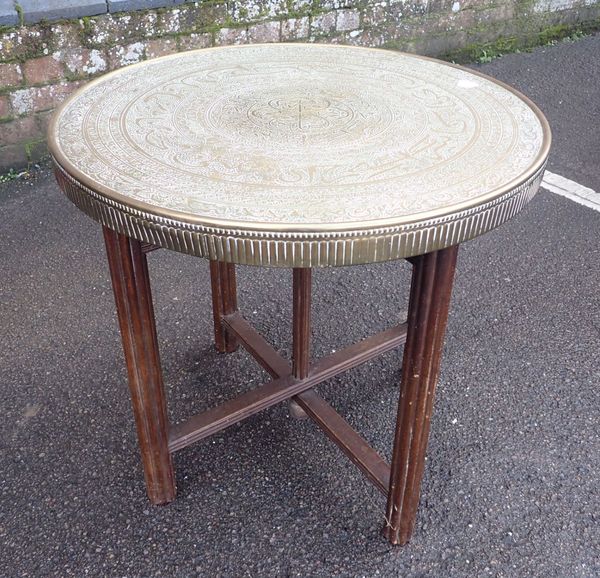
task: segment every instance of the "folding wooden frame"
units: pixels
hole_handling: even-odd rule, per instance
[[[311,268],[293,268],[293,353],[291,365],[238,312],[235,269],[234,264],[212,261],[210,265],[215,341],[216,348],[223,353],[234,351],[241,344],[272,377],[265,384],[176,425],[169,424],[159,355],[146,253],[156,248],[103,227],[128,372],[129,384],[149,499],[153,504],[165,504],[175,499],[176,492],[172,453],[282,401],[292,400],[326,433],[388,499],[383,534],[392,544],[404,544],[410,539],[416,516],[433,404],[458,250],[456,246],[409,259],[413,267],[407,322],[367,338],[360,342],[313,362],[310,355],[311,309]],[[319,383],[405,343],[400,397],[390,465],[313,389]]]

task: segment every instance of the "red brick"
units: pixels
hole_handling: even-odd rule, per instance
[[[70,72],[79,75],[92,75],[97,73],[104,72],[107,68],[107,58],[104,52],[96,49],[78,48],[74,48],[63,51],[60,55],[61,62],[64,62]]]
[[[49,39],[51,35],[49,30],[46,26],[38,25],[17,28],[15,31],[0,34],[0,60],[5,61],[30,58],[34,55],[42,55],[44,50],[48,45]]]
[[[23,88],[25,89],[16,90],[10,93],[9,96],[11,101],[13,113],[17,115],[29,114],[33,109],[33,98],[36,88]]]
[[[214,42],[218,45],[244,44],[248,42],[248,35],[247,30],[243,29],[228,28],[224,28],[219,30],[217,34]]]
[[[385,36],[380,33],[377,29],[372,30],[367,30],[353,31],[342,35],[343,40],[342,44],[347,44],[370,47],[380,47],[386,40]]]
[[[38,138],[41,136],[41,132],[38,127],[33,116],[27,116],[29,117],[24,117],[0,124],[0,143],[3,145],[9,145],[21,143],[30,140]]]
[[[181,28],[180,21],[180,17],[181,11],[178,9],[167,11],[161,14],[160,21],[158,28],[158,34],[169,34],[176,33],[180,32]]]
[[[0,64],[0,88],[11,86],[16,86],[22,83],[22,77],[20,65],[16,64]]]
[[[248,30],[248,34],[251,42],[261,43],[270,42],[275,42],[279,41],[280,35],[280,21],[275,21],[273,22],[267,22],[251,26]]]
[[[220,26],[225,26],[230,19],[230,15],[228,11],[228,5],[233,5],[233,2],[223,1],[218,0],[211,2],[202,2],[198,3],[198,8],[194,9],[189,9],[180,15],[181,31],[190,30],[190,25],[193,24],[193,29],[210,27],[215,25]]]
[[[282,40],[294,40],[308,37],[309,29],[309,17],[304,17],[302,18],[293,18],[282,21],[282,29],[281,27]]]
[[[148,40],[146,48],[146,56],[149,58],[154,58],[170,54],[177,52],[177,47],[176,40],[171,38],[160,38],[162,39]]]
[[[47,110],[49,111],[40,112],[35,115],[36,120],[38,128],[42,135],[46,135],[47,133],[48,127],[53,116],[54,110]]]
[[[339,31],[349,31],[358,28],[360,23],[360,15],[358,10],[353,10],[345,9],[337,11],[336,29]]]
[[[205,48],[211,46],[212,42],[212,35],[208,33],[198,34],[193,33],[188,36],[184,36],[180,37],[180,50],[189,50],[201,48]]]
[[[78,21],[70,21],[63,23],[53,24],[50,29],[51,35],[49,39],[51,48],[53,50],[63,50],[79,46],[81,43],[81,38],[82,24]]]
[[[14,58],[18,55],[19,38],[17,33],[13,31],[14,32],[8,32],[0,35],[0,60],[8,60]]]
[[[41,84],[60,79],[63,77],[63,65],[51,56],[44,56],[44,57],[33,59],[24,63],[24,72],[25,78],[28,84]]]
[[[32,110],[36,112],[54,108],[63,101],[77,88],[83,83],[77,81],[75,82],[65,82],[57,84],[29,89],[32,91]]]
[[[313,35],[329,34],[335,30],[336,20],[336,16],[335,12],[328,12],[330,13],[321,14],[317,16],[312,19],[311,32]]]
[[[146,46],[146,42],[138,42],[124,46],[115,46],[108,50],[109,66],[110,69],[115,69],[141,61],[144,57]]]
[[[0,118],[6,117],[10,116],[10,109],[9,100],[7,96],[0,96]]]
[[[20,144],[18,145],[0,146],[0,172],[5,172],[12,168],[19,168],[27,164],[28,159],[24,145]]]

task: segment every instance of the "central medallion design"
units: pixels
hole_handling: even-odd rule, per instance
[[[231,141],[248,142],[248,137],[252,138],[255,145],[278,149],[285,147],[319,148],[329,144],[339,147],[371,139],[378,136],[390,126],[393,116],[388,107],[377,98],[370,101],[362,96],[341,90],[308,89],[306,85],[296,88],[283,86],[265,91],[255,90],[230,93],[216,100],[208,110],[196,110],[196,119],[216,133]]]
[[[248,109],[248,119],[259,126],[273,130],[296,131],[308,138],[313,135],[326,131],[337,130],[342,125],[349,124],[355,113],[349,105],[343,101],[336,101],[319,95],[313,96],[303,96],[281,99],[273,99],[264,104],[258,103]]]

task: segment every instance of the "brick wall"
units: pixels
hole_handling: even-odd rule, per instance
[[[206,0],[172,8],[103,15],[87,18],[0,29],[0,172],[24,166],[46,154],[45,133],[53,109],[75,89],[90,78],[111,70],[146,59],[195,48],[239,43],[293,41],[327,42],[391,48],[431,55],[442,55],[473,43],[486,43],[502,37],[525,37],[557,24],[596,20],[600,17],[600,2],[588,0],[264,0],[219,1]]]

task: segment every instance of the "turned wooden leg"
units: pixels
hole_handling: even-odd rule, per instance
[[[311,309],[312,270],[308,268],[293,268],[293,340],[292,371],[295,378],[302,379],[308,377],[310,366]],[[309,417],[296,401],[290,399],[289,408],[291,416],[298,419],[303,419]]]
[[[234,336],[225,329],[222,322],[223,316],[231,314],[237,311],[237,292],[235,268],[234,264],[215,261],[210,261],[211,288],[212,296],[214,327],[215,345],[218,351],[222,353],[236,351],[238,344]]]
[[[148,496],[152,504],[163,504],[174,500],[176,492],[174,470],[168,446],[168,417],[159,354],[146,256],[143,252],[141,243],[104,227],[104,236],[128,374],[131,395]]]
[[[401,388],[391,466],[386,522],[383,532],[392,544],[405,544],[410,539],[415,521],[425,460],[435,388],[438,377],[457,255],[459,246],[455,246],[414,258],[408,317],[407,339],[404,351]]]

